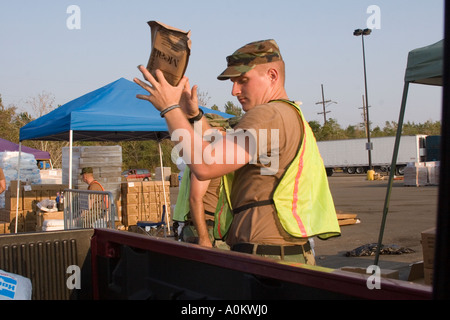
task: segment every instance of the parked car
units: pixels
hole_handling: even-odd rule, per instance
[[[138,180],[143,179],[141,180],[147,181],[151,180],[151,173],[146,169],[128,169],[130,170],[123,171],[122,174],[127,180]]]

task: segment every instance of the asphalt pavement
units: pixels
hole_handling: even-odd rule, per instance
[[[366,268],[375,263],[375,256],[346,256],[347,252],[368,244],[378,243],[382,222],[383,213],[388,189],[388,179],[386,175],[383,180],[367,180],[366,174],[352,175],[341,173],[335,173],[329,178],[329,183],[337,211],[342,212],[356,214],[359,223],[341,226],[342,236],[323,241],[316,238],[314,240],[317,265],[336,269],[349,266],[353,267]],[[436,226],[438,197],[438,186],[405,186],[404,180],[394,180],[388,203],[388,209],[381,243],[387,247],[412,249],[413,253],[391,254],[383,254],[379,255],[378,265],[381,269],[398,270],[400,279],[407,280],[410,273],[411,265],[416,264],[423,260],[423,254],[421,240],[421,232]]]
[[[324,267],[335,269],[346,267],[366,268],[374,264],[376,256],[347,256],[346,253],[365,245],[378,243],[387,191],[388,181],[388,176],[384,176],[382,180],[368,180],[365,174],[355,174],[335,173],[328,179],[336,209],[340,212],[355,214],[360,223],[341,226],[341,236],[324,241],[314,238],[314,247],[317,265]],[[390,255],[380,254],[378,262],[378,266],[383,270],[396,270],[399,274],[399,279],[406,281],[409,277],[412,265],[420,263],[423,259],[423,254],[421,242],[421,232],[436,226],[437,216],[438,186],[423,186],[417,187],[405,186],[403,180],[394,180],[388,204],[388,210],[382,240],[383,245],[410,249],[415,252]],[[178,188],[171,188],[171,203],[175,205],[178,192]]]

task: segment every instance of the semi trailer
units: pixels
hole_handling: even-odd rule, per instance
[[[328,176],[331,176],[335,170],[340,169],[349,174],[359,174],[366,173],[369,168],[369,148],[371,155],[371,161],[372,169],[376,171],[386,172],[390,170],[396,136],[389,136],[387,137],[378,137],[372,138],[369,145],[367,138],[323,141],[317,142]],[[427,135],[405,135],[401,137],[396,165],[396,175],[403,175],[404,169],[408,163],[427,162]],[[437,136],[428,136],[432,138]]]

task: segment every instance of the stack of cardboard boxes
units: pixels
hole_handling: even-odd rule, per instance
[[[164,181],[164,187],[162,181],[131,181],[122,183],[121,188],[121,202],[122,222],[125,227],[135,226],[138,221],[157,222],[162,220],[163,206],[167,203],[167,212],[170,218],[170,185],[169,181]]]
[[[15,231],[16,221],[16,213],[17,215],[17,231],[19,232],[38,231],[42,229],[42,223],[44,218],[40,210],[37,206],[38,203],[45,199],[56,200],[57,193],[61,193],[68,186],[55,184],[26,184],[22,181],[19,190],[19,197],[17,197],[17,181],[11,181],[9,188],[5,192],[5,208],[0,208],[0,233],[9,233]],[[60,219],[63,219],[63,213],[59,212]]]
[[[408,163],[406,167],[404,169],[404,185],[407,186],[423,186],[427,185],[428,181],[427,173],[427,169],[424,164],[425,163],[420,163],[417,162],[413,163]]]
[[[418,186],[435,185],[439,185],[439,177],[440,161],[428,161],[430,162],[412,163],[408,163],[404,170],[404,186]]]
[[[423,254],[424,278],[424,284],[431,285],[433,281],[434,256],[436,236],[436,229],[437,228],[433,227],[422,232],[421,235]]]
[[[82,181],[80,174],[83,167],[92,167],[94,178],[101,183],[105,190],[111,192],[115,200],[119,200],[122,178],[121,174],[122,170],[122,150],[121,146],[82,146],[78,147],[72,147],[72,189],[86,190],[89,186]],[[69,185],[69,175],[70,167],[69,163],[70,157],[70,148],[65,146],[62,150],[62,183]]]

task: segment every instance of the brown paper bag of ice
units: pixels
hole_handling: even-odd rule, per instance
[[[148,23],[151,29],[152,48],[150,57],[147,66],[147,68],[151,74],[155,77],[155,70],[160,69],[163,73],[166,79],[171,85],[176,86],[183,77],[187,67],[189,59],[191,48],[190,31],[186,32],[172,27],[156,21],[149,21]]]

